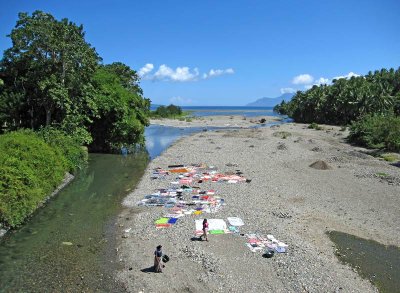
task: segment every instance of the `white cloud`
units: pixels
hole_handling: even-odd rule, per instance
[[[190,99],[185,98],[178,96],[177,97],[173,97],[169,100],[172,104],[179,105],[184,105],[191,104],[193,101]]]
[[[234,74],[234,70],[231,68],[227,68],[229,69],[211,69],[208,73],[204,73],[203,75],[203,79],[205,79],[222,75],[227,74]]]
[[[316,79],[314,84],[319,85],[325,84],[329,84],[330,82],[331,81],[327,78],[321,77],[317,80]]]
[[[290,93],[294,93],[297,91],[293,88],[281,88],[280,90],[281,94]]]
[[[189,67],[185,66],[174,69],[164,64],[159,67],[157,71],[153,74],[151,73],[154,68],[154,64],[149,63],[139,69],[138,74],[143,79],[148,79],[156,81],[168,81],[183,82],[196,81],[200,79],[207,79],[218,76],[226,74],[234,74],[234,70],[232,68],[222,69],[212,69],[207,73],[200,74],[199,69],[195,67],[192,71]]]
[[[314,80],[314,79],[311,75],[307,74],[302,74],[293,78],[292,83],[295,84],[311,84]]]
[[[321,77],[318,79],[314,79],[311,75],[307,74],[302,74],[294,77],[292,81],[293,84],[304,85],[304,89],[307,90],[311,89],[314,85],[320,86],[321,85],[331,85],[333,80],[335,79],[339,79],[343,78],[348,79],[352,77],[356,77],[360,76],[360,75],[353,72],[350,72],[346,75],[334,77],[330,79],[329,78]],[[295,92],[296,90],[297,89],[289,88],[281,88],[281,93],[290,92]]]
[[[138,73],[140,77],[143,77],[150,73],[154,68],[154,65],[149,63],[148,62],[145,66],[140,69]]]
[[[199,70],[195,67],[192,72],[189,67],[177,67],[175,70],[171,68],[164,64],[159,67],[159,68],[152,78],[154,80],[176,81],[180,82],[184,82],[197,80],[197,79],[199,75]]]
[[[332,80],[335,79],[341,79],[343,78],[348,79],[352,77],[356,77],[360,76],[360,75],[353,72],[349,72],[347,75],[334,77]]]

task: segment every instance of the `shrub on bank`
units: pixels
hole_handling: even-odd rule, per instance
[[[355,122],[354,121],[350,127],[349,141],[371,148],[385,149],[389,151],[400,151],[400,117],[396,116],[374,115],[368,115]]]
[[[49,145],[38,135],[32,131],[28,130],[15,131],[0,136],[0,223],[9,227],[14,227],[22,223],[46,198],[61,182],[65,175],[65,172],[72,169],[72,160],[77,159],[76,153],[76,149],[72,148],[72,153],[68,153],[67,149],[70,141],[66,138],[58,137],[53,136]],[[63,142],[67,143],[62,148],[56,144]]]
[[[52,147],[58,152],[61,151],[60,155],[64,156],[66,160],[68,171],[73,173],[77,169],[82,168],[87,162],[88,158],[88,154],[86,149],[80,145],[80,143],[75,139],[69,136],[66,136],[65,133],[57,129],[49,127],[41,129],[37,134],[48,144]]]

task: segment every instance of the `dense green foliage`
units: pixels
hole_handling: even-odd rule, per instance
[[[185,113],[183,113],[181,107],[171,104],[168,106],[159,106],[156,110],[151,112],[151,116],[155,118],[176,118],[181,116]]]
[[[18,22],[10,35],[13,46],[5,51],[1,66],[1,70],[5,83],[5,89],[1,96],[3,102],[1,106],[2,119],[10,129],[28,128],[35,129],[53,124],[57,125],[68,133],[76,135],[80,133],[83,142],[90,142],[90,137],[82,126],[85,122],[90,121],[89,115],[93,106],[93,91],[90,81],[100,59],[95,50],[85,41],[83,28],[65,19],[58,21],[51,15],[40,11],[36,11],[30,16],[25,13],[20,13]]]
[[[11,227],[21,224],[27,216],[29,216],[59,184],[64,177],[66,171],[72,168],[72,164],[69,158],[64,155],[65,150],[56,146],[60,143],[69,143],[70,141],[61,134],[52,133],[46,136],[52,141],[53,146],[49,145],[37,134],[29,130],[14,131],[0,136],[0,222]],[[75,148],[80,147],[75,141]],[[73,148],[67,148],[69,152]]]
[[[304,92],[298,91],[289,103],[283,102],[274,109],[280,113],[287,114],[297,122],[310,123],[314,122],[319,123],[341,125],[346,125],[368,114],[383,114],[400,113],[400,68],[396,70],[392,69],[389,70],[383,69],[379,71],[371,72],[364,76],[352,77],[349,79],[342,79],[334,80],[332,85],[315,85],[310,89]]]
[[[334,80],[332,85],[316,85],[304,92],[298,91],[291,101],[287,103],[283,102],[275,107],[274,110],[282,114],[286,114],[292,118],[297,122],[310,123],[319,123],[341,125],[347,125],[352,124],[351,128],[350,141],[369,147],[399,151],[400,135],[400,68],[396,70],[392,69],[388,70],[384,69],[363,76]]]
[[[101,59],[93,47],[85,41],[85,35],[82,25],[78,26],[67,19],[57,20],[50,14],[36,10],[32,15],[20,12],[18,22],[10,35],[12,47],[6,50],[0,64],[0,76],[4,83],[0,88],[0,124],[3,132],[24,128],[35,130],[50,126],[60,130],[96,151],[110,151],[114,146],[143,142],[144,126],[148,125],[149,100],[143,98],[143,93],[139,85],[139,78],[135,71],[120,62],[109,65],[100,65]]]
[[[87,163],[87,149],[81,146],[86,144],[90,150],[108,152],[120,147],[144,142],[144,127],[148,125],[150,101],[144,98],[137,73],[126,65],[119,62],[108,65],[100,65],[101,59],[94,48],[86,42],[83,28],[66,19],[58,20],[51,15],[40,11],[35,11],[30,15],[21,12],[15,27],[10,34],[12,47],[6,50],[0,62],[0,130],[0,142],[0,222],[11,227],[18,225],[37,208],[62,180],[66,171],[73,172]]]
[[[61,130],[50,127],[46,127],[39,130],[36,134],[42,139],[50,146],[51,146],[60,158],[65,158],[66,162],[67,171],[74,173],[77,169],[81,169],[86,166],[88,160],[88,156],[87,149],[81,146],[79,140],[67,135]]]
[[[119,148],[123,145],[130,145],[136,143],[143,143],[144,139],[143,135],[144,129],[149,123],[148,119],[150,103],[149,99],[144,99],[141,95],[141,91],[137,84],[137,80],[132,79],[136,77],[136,73],[127,66],[121,63],[113,63],[113,64],[99,67],[94,78],[98,92],[95,99],[98,110],[98,116],[93,119],[93,123],[89,127],[93,137],[93,142],[90,146],[90,151],[108,151]]]
[[[368,115],[357,121],[352,123],[350,130],[349,140],[358,144],[371,148],[384,148],[390,151],[400,151],[400,117],[392,115],[391,116],[377,115]]]

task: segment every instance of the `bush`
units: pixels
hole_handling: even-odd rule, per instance
[[[156,110],[151,112],[151,117],[158,118],[175,118],[181,116],[187,115],[187,113],[183,113],[181,107],[170,104],[172,105],[166,106],[168,107],[163,106],[159,106]]]
[[[311,123],[308,127],[309,129],[322,130],[323,128],[316,123]]]
[[[50,127],[46,127],[41,129],[38,134],[45,142],[54,148],[57,152],[62,151],[58,155],[65,157],[67,163],[68,171],[73,172],[81,168],[86,165],[88,159],[87,150],[83,148],[77,140],[69,136],[65,135],[65,133],[59,130]]]
[[[13,227],[22,223],[27,216],[31,214],[46,197],[62,180],[68,167],[68,161],[61,155],[62,151],[51,147],[38,137],[34,132],[26,130],[19,131],[6,134],[0,136],[0,222],[7,226]]]
[[[350,130],[349,141],[371,148],[385,149],[391,151],[400,151],[400,117],[380,115],[368,115],[357,121],[352,123]]]

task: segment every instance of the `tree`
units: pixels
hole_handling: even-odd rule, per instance
[[[12,41],[12,47],[6,50],[0,64],[0,73],[4,78],[5,88],[1,94],[2,106],[0,110],[4,121],[12,128],[30,127],[34,129],[55,124],[71,134],[81,134],[86,142],[90,137],[83,127],[84,124],[90,121],[90,114],[97,112],[94,100],[94,89],[91,84],[92,77],[98,65],[100,58],[94,49],[85,40],[85,34],[82,25],[78,26],[67,19],[57,20],[50,14],[39,11],[34,11],[31,16],[26,13],[20,13],[17,23],[9,36]],[[17,106],[13,104],[16,95],[18,97]]]
[[[96,90],[97,91],[95,101],[98,108],[98,115],[93,118],[93,122],[88,126],[93,137],[93,143],[89,146],[91,151],[99,152],[110,151],[120,148],[123,145],[128,145],[144,142],[144,127],[149,124],[148,117],[150,101],[141,96],[142,91],[138,86],[136,73],[127,66],[121,63],[99,67],[94,78]]]
[[[379,114],[384,116],[388,114],[400,115],[400,68],[396,70],[392,69],[383,69],[370,72],[366,76],[352,77],[349,79],[343,79],[333,80],[332,85],[326,85],[314,86],[310,89],[304,92],[297,92],[289,103],[279,105],[275,108],[278,112],[287,114],[297,122],[304,122],[309,123],[313,122],[346,125],[366,115],[373,114]]]

